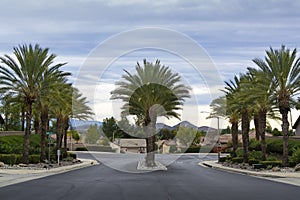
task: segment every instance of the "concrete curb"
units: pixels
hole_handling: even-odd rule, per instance
[[[0,169],[0,174],[32,174],[49,173],[59,173],[82,168],[94,165],[98,165],[99,164],[97,161],[88,159],[79,159],[82,161],[81,163],[65,166],[53,168],[47,169],[8,169]]]
[[[238,169],[222,166],[222,165],[217,163],[217,161],[203,161],[205,162],[200,162],[199,165],[203,165],[207,167],[209,167],[215,169],[232,172],[248,175],[261,177],[276,178],[300,178],[300,173],[294,172],[286,172],[288,173],[282,172],[259,172],[246,170]]]
[[[37,170],[25,169],[16,169],[18,170],[10,169],[0,169],[0,187],[2,187],[19,183],[28,181],[45,177],[58,174],[63,173],[74,170],[83,168],[88,167],[99,164],[97,161],[88,159],[79,159],[83,162],[82,163],[66,166],[59,167],[50,169]]]

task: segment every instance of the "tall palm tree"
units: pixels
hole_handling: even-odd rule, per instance
[[[67,79],[66,79],[70,74],[71,73],[61,71],[59,70],[55,70],[52,68],[45,73],[43,82],[41,84],[41,88],[40,92],[39,97],[37,100],[36,106],[39,111],[40,128],[41,140],[41,151],[40,160],[43,161],[46,159],[46,133],[49,127],[49,121],[50,109],[58,105],[54,102],[58,102],[62,97],[61,92],[65,87],[68,87],[68,84],[66,83]]]
[[[234,111],[231,107],[227,105],[227,101],[225,96],[224,96],[213,100],[210,105],[211,109],[212,107],[212,112],[209,117],[210,118],[217,116],[221,116],[227,118],[231,124],[231,133],[233,146],[232,153],[232,157],[236,157],[236,151],[238,147],[238,126],[240,119],[238,112]]]
[[[300,58],[296,58],[297,51],[296,47],[293,51],[288,50],[283,44],[279,50],[275,50],[271,47],[266,52],[266,56],[264,60],[257,58],[252,61],[265,73],[265,76],[271,79],[274,85],[274,89],[273,94],[276,98],[276,103],[279,109],[282,119],[283,145],[283,155],[282,166],[288,166],[288,141],[289,137],[288,132],[289,130],[288,113],[291,107],[291,101],[294,101],[293,97],[299,93],[300,89]]]
[[[31,132],[32,110],[33,103],[35,102],[39,95],[41,88],[41,83],[43,82],[44,74],[53,63],[56,56],[53,54],[49,54],[49,48],[42,49],[37,43],[35,46],[29,45],[30,46],[25,45],[17,47],[15,47],[13,52],[16,60],[8,55],[0,58],[2,64],[0,67],[0,78],[1,92],[8,93],[14,96],[20,95],[23,99],[24,103],[26,106],[26,125],[24,141],[23,160],[24,163],[28,163],[29,149],[29,140]],[[59,68],[65,64],[58,64],[53,66],[55,68]]]
[[[267,117],[274,119],[276,118],[275,111],[274,103],[274,99],[272,95],[273,89],[273,84],[271,80],[267,77],[263,71],[252,68],[248,68],[248,74],[247,72],[249,78],[247,82],[244,82],[243,87],[247,88],[246,94],[252,105],[254,116],[255,127],[257,134],[261,140],[262,160],[266,160],[266,148],[265,133],[267,121]]]
[[[147,62],[145,58],[143,62],[143,68],[138,62],[136,66],[136,74],[132,74],[125,70],[124,70],[126,74],[121,77],[125,80],[115,83],[118,87],[111,92],[111,99],[120,99],[125,103],[122,108],[122,116],[131,115],[135,115],[137,118],[137,123],[143,127],[146,139],[147,147],[146,165],[150,167],[156,165],[155,162],[154,146],[157,116],[162,116],[167,118],[172,117],[180,119],[180,114],[176,111],[180,110],[185,98],[189,98],[189,88],[182,84],[180,84],[181,78],[178,73],[173,73],[167,66],[161,65],[159,59],[154,63]]]
[[[246,97],[245,92],[247,89],[242,87],[242,85],[248,78],[249,77],[245,74],[241,74],[240,77],[235,76],[233,82],[231,79],[229,82],[225,82],[226,85],[224,91],[226,95],[227,107],[228,111],[236,118],[236,114],[239,114],[241,118],[242,133],[243,149],[243,160],[246,164],[248,161],[248,153],[249,139],[250,117],[250,112],[249,99]]]

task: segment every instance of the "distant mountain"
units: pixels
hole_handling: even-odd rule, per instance
[[[156,129],[160,129],[165,128],[166,129],[173,130],[174,128],[163,123],[157,123],[156,125]]]
[[[91,120],[91,121],[76,120],[72,119],[71,122],[73,128],[80,132],[84,132],[92,125],[93,125],[97,124],[99,128],[101,126],[102,126],[103,123],[99,121],[95,121]]]
[[[179,123],[174,126],[169,126],[163,123],[157,123],[156,128],[156,129],[160,129],[165,128],[170,130],[171,131],[175,129],[180,126],[185,127],[190,127],[196,129],[200,130],[198,131],[203,131],[207,133],[209,131],[213,131],[217,130],[217,129],[207,126],[202,126],[198,127],[195,125],[187,121],[183,121]]]
[[[178,127],[178,126],[191,128],[198,129],[198,127],[191,123],[187,121],[183,121],[174,126],[175,128]]]

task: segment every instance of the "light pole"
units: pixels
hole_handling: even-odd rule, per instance
[[[220,140],[219,136],[220,138],[220,133],[219,120],[219,116],[215,116],[211,117],[208,118],[217,118],[217,124],[218,134],[217,147],[218,159],[218,163],[220,162],[221,152],[221,145]],[[209,113],[211,112],[204,111],[199,112],[202,113]]]

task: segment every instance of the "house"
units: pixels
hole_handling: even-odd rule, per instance
[[[295,129],[295,136],[300,136],[300,116],[299,116],[292,128]]]
[[[145,153],[146,151],[146,139],[118,139],[117,143],[120,148],[121,152],[128,153]]]

